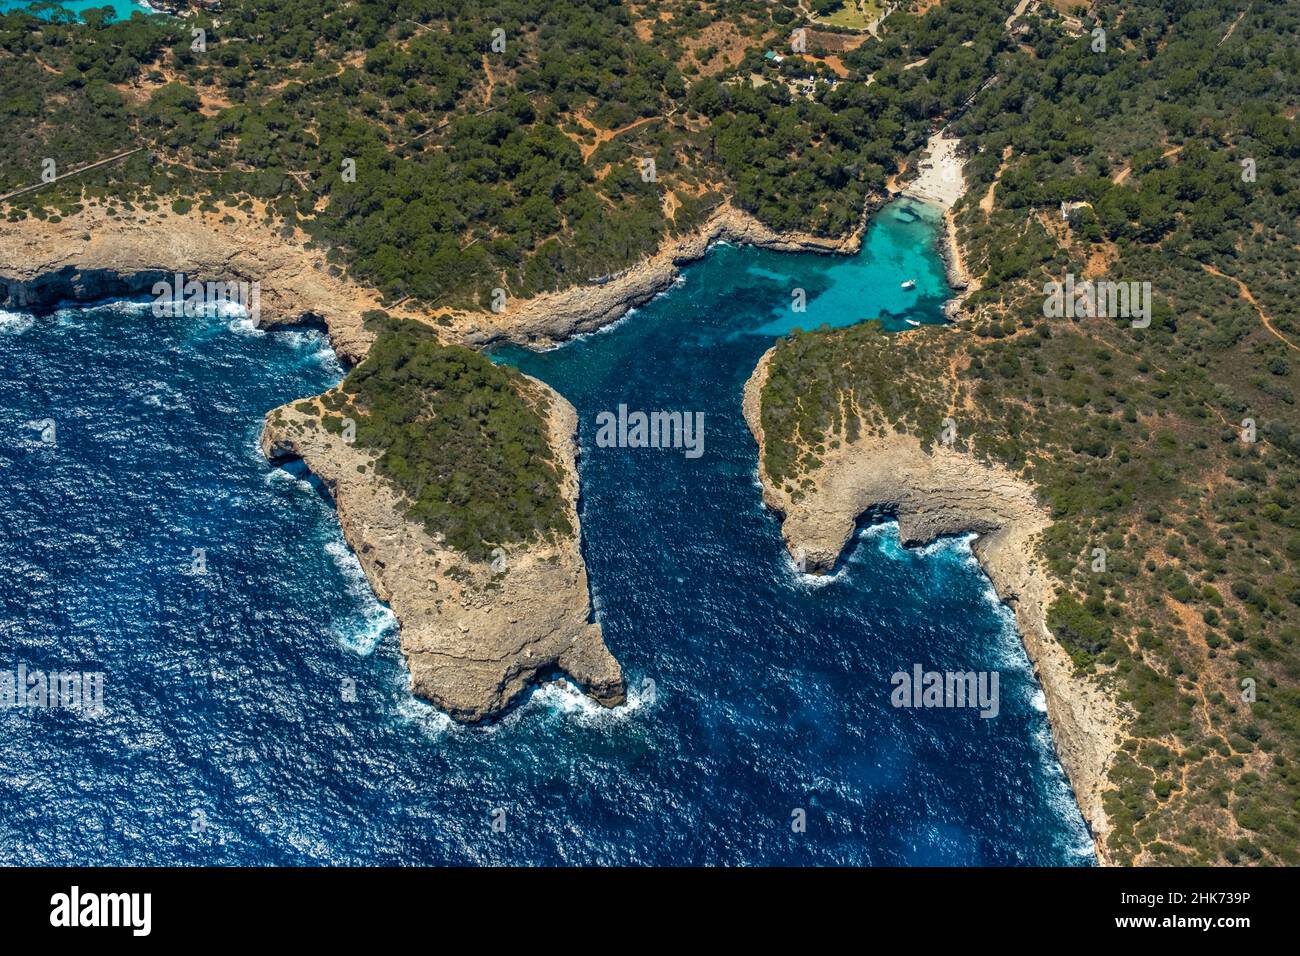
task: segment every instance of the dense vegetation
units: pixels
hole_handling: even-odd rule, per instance
[[[545,392],[512,368],[498,366],[478,352],[460,346],[442,346],[428,328],[415,322],[386,320],[381,313],[373,318],[383,326],[365,361],[351,371],[339,388],[324,395],[323,427],[339,434],[352,419],[357,446],[381,451],[374,467],[401,490],[410,504],[409,515],[423,523],[427,531],[475,559],[484,560],[495,547],[529,541],[550,533],[570,534],[572,530],[546,425],[548,399]]]
[[[1096,20],[1108,29],[1107,52],[1094,52],[1090,35],[1071,36],[1055,18],[1024,17],[1025,32],[1006,33],[1004,4],[986,5],[994,45],[991,66],[998,78],[953,125],[973,154],[956,219],[978,284],[956,329],[927,329],[888,338],[873,327],[793,335],[776,355],[764,410],[773,472],[794,485],[827,444],[859,428],[898,427],[932,443],[946,415],[958,420],[958,445],[1020,471],[1037,485],[1055,521],[1043,545],[1051,568],[1066,585],[1048,620],[1077,663],[1113,685],[1132,719],[1107,800],[1113,857],[1157,863],[1300,863],[1300,503],[1300,414],[1300,309],[1293,292],[1300,258],[1300,4],[1162,2],[1096,5]],[[1066,275],[1152,284],[1152,326],[1135,330],[1126,318],[1044,318],[1044,283]],[[928,15],[929,25],[892,16],[892,42],[906,45],[981,4],[952,3]],[[918,72],[943,71],[963,52],[941,43]],[[861,421],[841,422],[841,397],[850,395],[862,408]],[[1061,220],[1060,201],[1089,202]],[[1106,552],[1105,570],[1093,571],[1096,548]],[[1244,159],[1254,159],[1256,179],[1243,178]]]
[[[227,0],[217,17],[200,11],[185,20],[138,16],[120,23],[92,14],[86,23],[52,23],[21,12],[0,16],[0,111],[10,147],[0,159],[0,194],[38,180],[44,158],[55,159],[59,173],[132,146],[148,147],[128,160],[14,200],[9,214],[66,215],[92,197],[124,211],[180,195],[214,211],[238,205],[284,228],[300,227],[339,264],[395,300],[408,296],[431,306],[487,307],[498,287],[514,298],[586,281],[623,269],[655,249],[666,235],[693,228],[727,196],[778,226],[839,235],[856,225],[865,199],[895,169],[898,155],[922,143],[928,118],[979,80],[979,63],[937,100],[920,77],[886,69],[871,85],[846,50],[848,76],[811,99],[791,92],[790,78],[814,72],[830,81],[837,75],[816,57],[789,58],[777,71],[762,59],[769,45],[788,51],[797,2],[673,2],[644,6],[608,0],[361,0],[343,5],[329,0]],[[810,54],[844,42],[836,33],[812,33]],[[204,29],[204,50],[194,51],[193,29]]]

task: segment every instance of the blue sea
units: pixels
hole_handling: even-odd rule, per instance
[[[301,468],[271,468],[256,448],[262,415],[278,404],[331,387],[343,373],[318,331],[262,331],[229,316],[158,318],[137,301],[0,317],[0,670],[103,673],[105,711],[97,716],[61,709],[0,709],[0,863],[245,864],[1092,864],[1092,843],[1054,755],[1042,697],[1013,626],[962,537],[904,550],[891,522],[863,526],[834,575],[812,579],[793,568],[756,481],[756,447],[740,415],[741,388],[761,353],[785,330],[881,317],[892,330],[940,320],[946,289],[931,218],[898,217],[896,205],[876,215],[862,254],[838,259],[717,246],[670,290],[608,329],[543,353],[508,348],[495,355],[556,386],[580,411],[583,544],[596,616],[629,681],[629,704],[607,712],[561,681],[541,687],[494,724],[463,728],[409,694],[392,614],[375,600],[339,531],[329,499]],[[618,407],[705,413],[705,454],[692,460],[678,451],[595,447],[595,415]],[[923,668],[1000,672],[1000,713],[891,707],[891,674]],[[807,313],[791,312],[792,289],[806,290]]]

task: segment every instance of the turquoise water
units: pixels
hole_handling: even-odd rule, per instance
[[[85,10],[111,7],[115,19],[129,19],[133,12],[148,14],[155,12],[145,4],[129,0],[63,0],[55,5],[79,17]],[[0,13],[7,13],[24,9],[32,9],[35,5],[29,0],[0,0]]]
[[[1013,626],[961,538],[906,551],[890,523],[862,527],[836,574],[812,580],[793,569],[756,483],[756,448],[740,417],[740,388],[774,333],[793,324],[791,288],[808,290],[807,326],[883,315],[892,328],[939,319],[944,292],[930,225],[895,220],[878,216],[862,256],[838,259],[720,247],[684,271],[681,283],[610,329],[546,353],[501,353],[564,392],[580,411],[583,543],[596,615],[629,680],[629,704],[607,712],[564,683],[545,685],[488,727],[459,727],[410,694],[391,614],[370,593],[324,493],[301,468],[271,468],[255,444],[265,411],[331,386],[341,374],[318,332],[258,331],[227,319],[156,318],[140,302],[69,308],[45,316],[0,312],[0,669],[103,672],[106,713],[95,718],[64,710],[0,710],[0,863],[431,864],[1090,864],[1092,845],[1053,753],[1041,694]],[[623,404],[705,413],[705,454],[595,447],[594,415]],[[998,670],[1001,679],[998,717],[957,709],[907,710],[890,706],[891,675],[918,663],[936,670]],[[206,552],[206,571],[194,573],[194,548]],[[506,832],[492,830],[495,809],[505,810]],[[807,831],[790,826],[801,809]]]

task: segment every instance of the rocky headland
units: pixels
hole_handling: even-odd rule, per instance
[[[580,553],[577,510],[576,413],[570,404],[539,381],[526,379],[532,400],[544,405],[573,533],[497,554],[491,562],[474,562],[428,534],[419,523],[406,518],[406,506],[394,487],[376,473],[373,454],[320,427],[318,400],[310,413],[292,402],[269,413],[261,439],[262,451],[273,461],[300,458],[333,495],[341,528],[377,597],[391,608],[399,621],[401,647],[409,666],[412,690],[459,720],[477,721],[501,712],[536,679],[561,670],[597,701],[610,707],[625,701],[621,668],[603,642],[599,625],[592,623],[585,566]]]
[[[1111,695],[1091,679],[1078,675],[1068,654],[1046,627],[1047,610],[1059,586],[1037,554],[1039,541],[1050,520],[1030,485],[1005,469],[980,462],[968,454],[941,446],[927,452],[914,436],[865,434],[826,453],[818,469],[806,476],[812,483],[796,502],[768,476],[764,463],[766,447],[760,405],[774,348],[763,355],[744,390],[744,416],[759,445],[759,472],[765,504],[782,516],[782,534],[792,555],[814,574],[831,570],[853,535],[859,517],[869,514],[894,517],[904,546],[919,546],[944,535],[975,532],[974,552],[1002,600],[1013,609],[1022,639],[1045,695],[1055,746],[1104,863],[1104,835],[1108,828],[1102,798],[1120,727],[1119,711]]]
[[[353,365],[363,358],[374,338],[360,318],[366,310],[381,308],[379,293],[330,273],[324,254],[243,215],[177,214],[168,210],[123,212],[113,216],[100,206],[93,205],[58,222],[30,219],[19,222],[0,222],[0,308],[45,310],[61,302],[83,302],[150,295],[155,282],[172,281],[177,272],[203,280],[259,283],[262,325],[316,322],[327,328],[332,347],[342,360]]]

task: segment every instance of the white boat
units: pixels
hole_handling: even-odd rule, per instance
[[[914,289],[916,285],[916,280],[910,279],[901,283],[901,288],[904,290],[910,290]]]
[[[919,326],[922,324],[918,321],[909,318],[904,321],[911,326]]]

